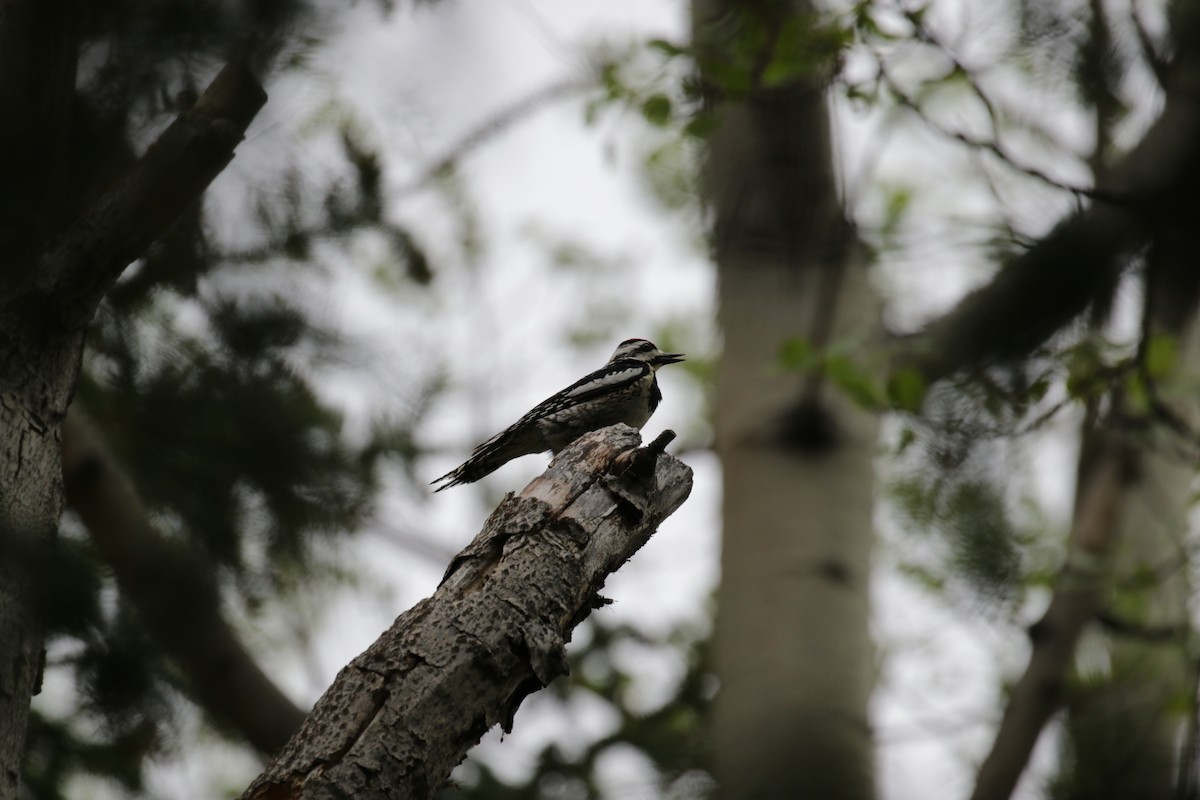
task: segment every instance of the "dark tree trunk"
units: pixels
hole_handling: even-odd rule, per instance
[[[63,504],[61,428],[76,385],[85,330],[102,297],[123,270],[190,205],[230,159],[246,127],[266,99],[260,87],[243,69],[226,68],[195,105],[168,129],[122,181],[77,220],[63,217],[70,196],[65,167],[74,89],[76,49],[73,4],[43,0],[9,0],[0,4],[0,195],[0,777],[0,800],[17,797],[31,695],[37,691],[42,649],[41,619],[54,599],[52,544]]]

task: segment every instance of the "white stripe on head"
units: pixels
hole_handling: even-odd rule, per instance
[[[609,362],[621,359],[634,359],[649,362],[657,355],[661,353],[653,343],[647,340],[638,338],[632,338],[624,341],[619,344],[611,357]]]

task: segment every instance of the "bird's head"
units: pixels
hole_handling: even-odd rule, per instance
[[[654,344],[648,340],[637,338],[632,338],[624,341],[619,344],[610,359],[610,363],[619,360],[630,359],[645,362],[655,369],[665,365],[684,361],[684,354],[663,352]]]

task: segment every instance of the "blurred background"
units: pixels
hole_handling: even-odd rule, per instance
[[[1196,382],[1191,176],[1200,22],[1192,3],[1151,0],[797,2],[465,0],[108,0],[84,16],[76,115],[79,206],[87,205],[234,58],[251,62],[271,97],[206,197],[120,279],[92,324],[63,448],[102,459],[124,482],[117,525],[68,487],[56,614],[23,777],[28,798],[238,796],[341,668],[436,583],[497,502],[545,469],[544,456],[520,458],[478,484],[431,496],[428,483],[535,404],[602,363],[621,339],[642,336],[689,359],[659,373],[664,400],[645,432],[678,431],[672,450],[696,471],[693,495],[605,589],[615,603],[581,625],[570,652],[573,673],[523,703],[511,736],[492,731],[456,771],[446,798],[676,798],[729,797],[1007,797],[1134,797],[1195,798],[1196,656],[1190,585]]]

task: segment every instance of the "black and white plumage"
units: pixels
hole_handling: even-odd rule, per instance
[[[432,482],[439,485],[435,491],[479,480],[514,458],[533,453],[551,451],[556,453],[584,434],[617,423],[624,423],[639,429],[647,422],[662,398],[656,377],[657,368],[683,360],[683,354],[665,353],[646,339],[632,338],[622,342],[605,365],[542,402],[508,428],[479,445],[462,465]]]

